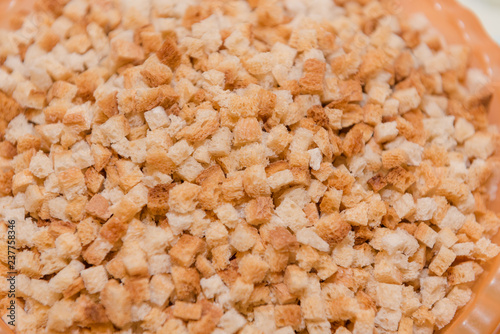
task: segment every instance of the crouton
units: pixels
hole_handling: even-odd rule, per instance
[[[181,237],[170,251],[169,254],[173,262],[173,263],[188,267],[194,263],[196,255],[201,252],[204,248],[204,242],[199,238],[185,234],[181,236]]]

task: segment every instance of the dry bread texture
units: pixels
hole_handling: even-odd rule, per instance
[[[499,230],[500,218],[486,208],[498,181],[497,132],[486,120],[491,95],[486,74],[469,66],[469,48],[448,43],[422,15],[401,21],[391,1],[301,0],[167,0],[149,1],[40,0],[35,11],[12,31],[0,31],[0,237],[6,246],[7,220],[16,219],[17,255],[17,333],[97,333],[228,334],[431,333],[447,325],[471,297],[471,286],[483,270],[482,266],[500,251],[489,239]],[[0,282],[8,272],[6,248],[0,252]],[[0,283],[0,303],[8,306],[7,286]]]

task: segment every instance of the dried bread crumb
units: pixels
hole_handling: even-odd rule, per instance
[[[52,3],[42,2],[16,31],[2,31],[0,82],[0,230],[7,231],[6,221],[16,219],[16,237],[22,250],[17,254],[19,316],[18,332],[255,334],[330,333],[431,333],[445,327],[471,298],[470,284],[482,273],[484,263],[500,253],[500,248],[489,240],[498,230],[499,218],[486,208],[496,176],[497,132],[487,122],[486,113],[492,96],[485,74],[469,66],[467,48],[448,45],[422,14],[403,21],[385,1],[321,1],[313,4],[305,0],[213,2],[208,0],[98,3],[86,0]],[[8,252],[0,250],[1,261],[6,263]]]

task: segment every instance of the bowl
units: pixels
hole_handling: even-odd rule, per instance
[[[500,46],[493,41],[486,32],[479,20],[474,14],[454,0],[400,0],[395,4],[400,15],[407,17],[415,13],[421,13],[425,14],[433,26],[439,30],[445,37],[449,44],[467,44],[472,50],[471,66],[482,68],[491,77],[494,96],[490,108],[489,119],[492,124],[497,124],[500,128]],[[474,293],[472,299],[466,306],[459,310],[450,324],[441,330],[441,333],[450,334],[489,334],[500,333],[500,255],[484,266],[485,271],[474,284],[473,289]],[[28,10],[33,7],[34,0],[0,0],[0,16],[7,19],[0,20],[0,28],[6,28],[12,25],[16,26],[20,22],[19,18],[27,14]],[[500,213],[500,186],[496,200],[489,204],[490,209]],[[12,332],[6,324],[0,321],[0,334],[11,334]],[[500,232],[492,239],[495,243],[500,244]],[[500,157],[500,152],[496,154]]]

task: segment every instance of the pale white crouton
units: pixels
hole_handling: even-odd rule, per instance
[[[398,327],[402,314],[400,310],[392,310],[385,308],[380,308],[375,318],[375,324],[379,326],[388,331],[397,331]]]
[[[212,299],[216,296],[225,292],[228,290],[227,286],[226,286],[218,275],[214,275],[208,278],[202,278],[200,281],[200,285],[203,291],[203,293],[207,299]]]
[[[156,107],[151,110],[144,113],[144,117],[150,129],[153,130],[157,128],[164,127],[168,127],[170,123],[170,120],[163,107],[159,106],[157,107]]]
[[[392,230],[381,228],[376,229],[373,237],[369,244],[375,249],[381,251],[383,250],[390,254],[402,253],[410,256],[414,254],[419,248],[419,244],[417,240],[411,235],[406,231],[399,228],[395,230]]]
[[[47,281],[35,279],[30,280],[30,288],[29,288],[32,293],[30,297],[31,297],[40,303],[44,305],[49,306],[53,305],[55,302],[61,298],[61,294],[54,291],[49,287],[49,283]]]
[[[76,259],[80,255],[82,248],[80,240],[76,234],[68,232],[62,234],[57,238],[55,242],[56,248],[58,253],[60,257],[67,258]]]
[[[82,140],[73,145],[71,149],[72,155],[78,168],[83,169],[94,165],[94,158],[91,152],[90,147],[86,141]]]
[[[227,333],[231,334],[235,333],[247,323],[246,319],[239,313],[236,310],[232,309],[228,311],[221,317],[217,326],[223,329],[225,333]]]
[[[68,204],[67,200],[63,197],[59,196],[48,201],[48,205],[50,214],[53,217],[58,219],[67,221],[68,219],[66,215],[66,208]]]
[[[314,170],[316,170],[320,169],[320,167],[322,160],[323,156],[321,151],[319,148],[315,148],[307,151],[309,153],[310,159],[309,163],[310,167]]]
[[[295,202],[288,198],[284,198],[286,199],[276,208],[276,214],[282,219],[285,224],[295,232],[297,232],[308,225],[309,222],[304,212]]]
[[[169,148],[167,155],[176,165],[179,165],[185,160],[192,154],[194,150],[192,146],[188,144],[187,140],[182,139],[184,140],[179,141]]]
[[[397,128],[397,123],[398,122],[394,121],[393,122],[379,123],[374,129],[374,138],[377,143],[383,143],[389,141],[390,141],[396,138],[399,132]]]
[[[416,208],[415,219],[419,221],[427,221],[431,219],[433,217],[434,213],[437,209],[437,205],[436,201],[432,198],[428,197],[423,197],[425,198],[419,198],[417,199]]]
[[[267,178],[267,182],[273,191],[275,191],[287,185],[288,185],[294,181],[293,173],[289,170],[287,169],[273,174]]]
[[[387,308],[393,310],[400,310],[403,299],[402,292],[403,285],[381,283],[377,283],[376,290],[376,301],[377,305],[383,308]]]
[[[444,217],[437,225],[442,229],[447,227],[451,229],[452,231],[456,233],[464,224],[466,220],[466,216],[459,211],[455,206],[450,206],[445,216]]]
[[[422,304],[428,308],[431,308],[436,302],[444,297],[446,292],[447,282],[446,278],[443,277],[431,276],[420,279],[420,291],[422,300]]]
[[[473,124],[469,123],[468,121],[461,117],[460,117],[456,119],[454,133],[454,137],[458,143],[462,143],[466,140],[473,136],[475,134],[475,130]]]
[[[50,280],[48,284],[51,289],[56,292],[61,293],[72,284],[75,279],[79,277],[81,271],[85,268],[84,264],[79,261],[73,260],[64,268],[60,271],[53,277]]]
[[[436,322],[436,326],[440,329],[447,325],[453,318],[457,309],[457,306],[451,300],[447,298],[443,298],[437,302],[434,306],[431,311],[435,318]]]
[[[233,229],[236,225],[236,224],[240,219],[240,218],[237,211],[232,205],[228,203],[224,203],[216,208],[214,212],[222,223],[228,227]]]
[[[216,131],[212,136],[211,140],[209,142],[208,147],[208,151],[211,155],[216,156],[226,156],[230,153],[231,149],[231,145],[233,137],[233,135],[230,129],[226,127],[222,127]]]
[[[465,142],[464,146],[464,150],[465,154],[469,157],[475,158],[479,158],[485,160],[494,153],[496,147],[494,139],[492,134],[482,132],[478,132],[471,137],[467,140]]]
[[[407,217],[414,213],[415,209],[415,203],[412,195],[408,193],[406,193],[393,203],[393,207],[396,212],[397,215],[402,219]]]
[[[154,304],[159,306],[163,306],[173,292],[175,287],[170,276],[163,274],[158,274],[160,275],[155,275],[151,278],[149,286],[150,288],[150,297],[151,295],[150,301]]]
[[[420,97],[415,87],[399,90],[393,93],[392,98],[393,98],[399,101],[399,113],[405,113],[411,110],[416,108],[420,105],[421,101],[421,97]]]
[[[173,212],[169,212],[166,214],[170,226],[174,234],[177,235],[181,234],[183,231],[189,229],[193,222],[193,217],[192,213],[184,214],[177,213]]]
[[[303,128],[298,128],[295,132],[291,143],[290,144],[290,151],[307,151],[309,147],[313,141],[313,134],[310,130]]]
[[[35,154],[31,160],[29,167],[29,169],[32,173],[35,176],[42,179],[47,177],[47,176],[53,172],[53,164],[51,159],[41,151],[40,151]]]
[[[84,283],[85,287],[89,294],[93,294],[99,292],[103,289],[105,285],[108,280],[108,275],[106,270],[103,265],[98,265],[100,266],[91,267],[84,270],[80,273]]]
[[[171,269],[171,263],[170,256],[166,254],[157,254],[150,256],[148,259],[148,270],[150,275],[169,273]]]
[[[204,169],[204,168],[196,159],[192,157],[188,157],[177,169],[176,171],[178,175],[182,177],[182,179],[187,180],[185,181],[193,182],[196,178]]]
[[[34,128],[32,124],[28,122],[24,114],[22,113],[10,121],[5,132],[5,139],[14,144],[16,144],[18,138],[27,134],[35,134]]]
[[[327,242],[317,235],[312,228],[304,228],[300,230],[299,230],[296,235],[297,239],[298,242],[303,244],[308,245],[320,251],[324,252],[328,252],[330,248]]]

